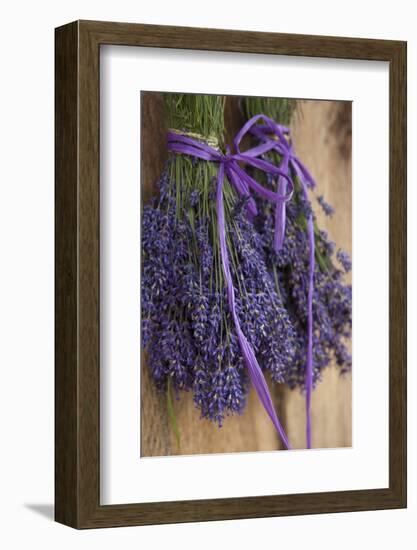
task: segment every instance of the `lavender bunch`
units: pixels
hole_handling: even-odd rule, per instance
[[[285,380],[290,386],[304,388],[307,344],[307,308],[309,257],[309,246],[307,232],[307,220],[312,211],[310,203],[305,198],[296,175],[291,174],[295,185],[293,199],[287,204],[286,215],[286,231],[283,249],[276,253],[274,249],[274,209],[269,202],[257,199],[260,214],[255,222],[261,239],[268,269],[273,276],[277,293],[281,295],[283,303],[295,331],[295,356]],[[340,250],[335,253],[336,246],[329,238],[326,232],[318,227],[316,218],[313,212],[315,240],[315,261],[313,307],[313,360],[314,364],[313,383],[315,384],[320,380],[323,369],[334,360],[343,373],[351,369],[351,357],[346,344],[351,337],[352,309],[352,288],[344,282],[344,276],[351,268],[351,262],[347,253]],[[289,123],[294,107],[293,103],[279,99],[247,98],[242,105],[248,117],[262,113],[285,125]],[[265,159],[277,165],[281,162],[280,156],[275,150],[265,154]],[[330,216],[334,215],[334,209],[321,197],[317,198],[326,215]],[[257,172],[256,176],[272,189],[276,190],[277,182]]]
[[[228,303],[220,255],[215,198],[217,165],[178,154],[172,154],[159,183],[159,196],[145,206],[142,219],[142,345],[146,349],[149,367],[156,387],[163,392],[173,387],[178,396],[180,391],[192,391],[194,403],[203,417],[221,424],[228,414],[242,413],[246,404],[249,382]],[[236,293],[238,316],[243,330],[258,357],[262,367],[277,382],[288,381],[297,352],[297,334],[266,263],[263,239],[247,219],[244,205],[229,182],[225,181],[223,193],[230,266]],[[222,148],[223,116],[223,99],[216,96],[187,96],[180,94],[169,94],[166,100],[171,122],[175,127],[203,140],[208,136],[211,143]]]

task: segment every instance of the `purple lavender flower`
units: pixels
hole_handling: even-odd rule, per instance
[[[237,286],[245,297],[244,301],[240,298],[238,302],[238,312],[244,333],[258,355],[264,368],[271,372],[272,378],[277,382],[284,382],[295,354],[295,333],[288,314],[283,305],[281,297],[278,293],[273,279],[267,269],[262,238],[254,229],[252,223],[248,221],[242,211],[234,220],[233,227],[229,229],[239,266],[236,270]]]
[[[325,214],[330,217],[334,215],[335,211],[333,207],[324,199],[323,195],[320,195],[317,199],[318,202],[322,208]]]
[[[336,256],[338,261],[340,262],[344,269],[346,273],[347,272],[351,271],[352,268],[352,264],[351,259],[348,253],[340,249],[339,249]]]
[[[189,203],[191,207],[195,207],[198,203],[200,195],[200,194],[199,190],[195,189],[190,193],[189,202]]]

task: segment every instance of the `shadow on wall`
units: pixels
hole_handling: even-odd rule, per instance
[[[51,521],[54,521],[54,505],[52,504],[26,504],[28,503],[24,504],[25,508],[26,508],[42,516]]]

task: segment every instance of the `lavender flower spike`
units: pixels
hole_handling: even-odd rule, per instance
[[[325,215],[330,217],[334,215],[335,211],[335,209],[328,203],[327,202],[321,194],[317,199],[318,202],[322,208],[325,214]]]
[[[342,250],[338,250],[336,256],[338,260],[341,264],[346,273],[352,270],[352,264],[351,259],[348,253]]]

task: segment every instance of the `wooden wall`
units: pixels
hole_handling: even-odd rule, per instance
[[[155,456],[179,454],[216,453],[280,449],[280,444],[273,427],[254,391],[250,391],[247,407],[242,416],[228,417],[221,428],[209,421],[200,419],[198,410],[194,407],[191,394],[185,393],[174,405],[181,436],[181,445],[179,449],[168,417],[166,396],[156,392],[149,375],[145,354],[141,356],[141,424],[140,431],[142,456]],[[336,208],[336,215],[332,218],[325,217],[314,199],[313,204],[321,227],[327,229],[332,239],[341,247],[351,253],[351,104],[346,102],[312,101],[299,101],[291,123],[295,151],[311,172],[317,183],[316,195],[323,194],[328,202]],[[312,408],[313,414],[313,448],[351,446],[351,375],[340,376],[337,369],[331,365],[325,372],[322,382],[313,394]],[[141,93],[142,128],[141,173],[142,199],[144,202],[153,194],[166,157],[166,122],[162,97],[155,93]],[[304,399],[299,391],[270,385],[275,404],[293,447],[305,448],[305,410]],[[230,138],[244,122],[239,111],[237,98],[229,98],[226,107],[226,122]]]

